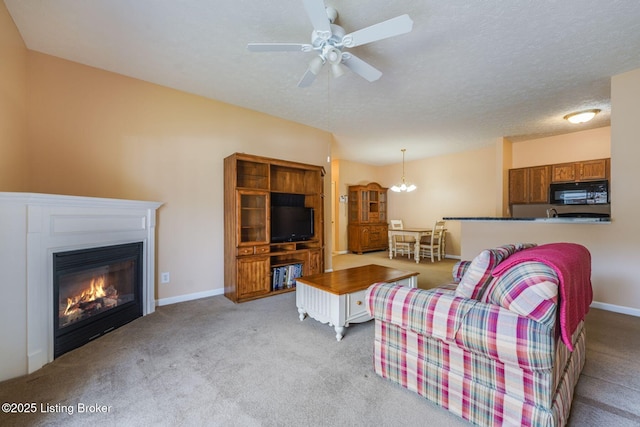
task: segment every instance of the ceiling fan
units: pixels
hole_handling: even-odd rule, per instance
[[[402,15],[347,34],[343,28],[335,24],[338,14],[334,8],[324,6],[324,0],[303,0],[305,9],[313,26],[311,37],[311,44],[289,43],[250,43],[246,46],[250,52],[296,51],[307,52],[315,51],[317,55],[310,62],[307,70],[298,83],[298,87],[307,87],[312,84],[324,64],[328,62],[333,76],[338,77],[344,74],[344,66],[370,82],[377,80],[382,76],[382,72],[349,52],[343,50],[406,33],[412,30],[413,22],[407,14]]]

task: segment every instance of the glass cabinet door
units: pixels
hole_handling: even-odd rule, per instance
[[[387,222],[386,214],[387,210],[386,202],[386,192],[380,192],[379,195],[379,205],[378,209],[379,213],[379,221],[382,222]]]
[[[361,221],[365,222],[369,220],[369,191],[365,190],[364,190],[360,192],[361,200],[361,206],[360,208],[361,212],[361,216],[360,221]]]
[[[268,193],[264,192],[238,190],[238,197],[240,217],[240,223],[238,241],[241,243],[268,243],[267,222]]]
[[[358,206],[358,191],[350,191],[348,196],[349,210],[349,222],[355,222],[359,221]]]

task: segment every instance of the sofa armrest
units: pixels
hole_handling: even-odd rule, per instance
[[[403,328],[412,330],[420,334],[431,335],[442,340],[453,341],[456,333],[467,312],[479,302],[474,300],[456,297],[452,291],[448,289],[437,288],[426,290],[390,284],[378,283],[368,288],[366,296],[367,306],[369,313],[373,318],[397,325]]]

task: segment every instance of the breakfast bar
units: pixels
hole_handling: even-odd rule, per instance
[[[471,260],[484,249],[514,242],[542,244],[560,242],[569,242],[581,244],[589,249],[592,259],[592,281],[594,289],[594,301],[606,299],[605,294],[610,292],[614,284],[610,278],[613,271],[621,267],[616,267],[618,260],[602,242],[607,241],[611,232],[611,224],[615,219],[605,218],[523,218],[474,217],[445,217],[448,222],[459,222],[460,230],[460,257],[464,260]]]
[[[610,217],[551,217],[547,218],[541,217],[466,217],[444,217],[443,220],[460,221],[483,222],[532,222],[541,223],[580,224],[590,223],[591,224],[607,224],[611,223]]]
[[[479,252],[488,247],[501,245],[507,242],[530,242],[538,244],[563,241],[572,242],[581,242],[591,249],[598,239],[593,240],[595,236],[606,236],[611,222],[611,218],[580,218],[568,217],[534,218],[488,217],[444,217],[448,221],[460,221],[460,242],[462,259],[473,259]]]

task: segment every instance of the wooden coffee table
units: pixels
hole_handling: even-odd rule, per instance
[[[346,328],[351,323],[361,323],[372,319],[367,312],[365,300],[365,294],[368,287],[376,282],[395,283],[413,288],[417,287],[417,278],[418,272],[405,271],[373,264],[369,265],[296,278],[296,302],[301,322],[308,316],[322,323],[327,323],[335,329],[337,342],[342,339]]]

